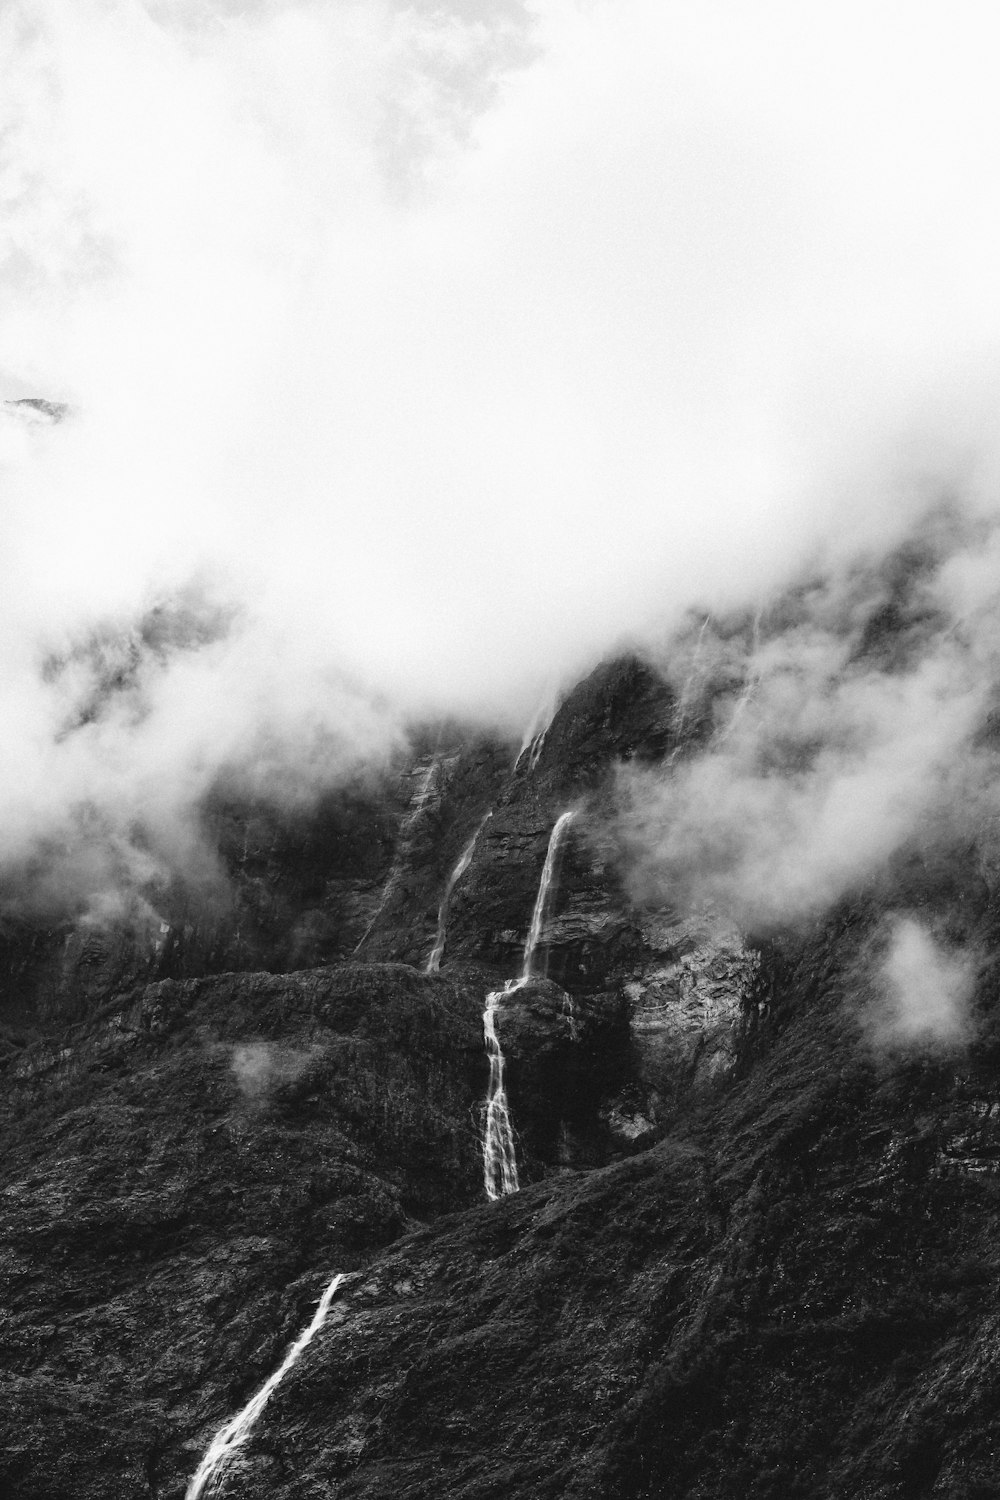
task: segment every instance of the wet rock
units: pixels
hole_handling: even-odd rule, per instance
[[[736,1067],[745,1016],[759,964],[757,953],[747,948],[738,932],[709,919],[702,923],[646,922],[645,937],[661,956],[660,963],[649,966],[623,986],[629,1002],[635,1077],[648,1088],[660,1118],[690,1092],[698,1094],[726,1080]]]
[[[752,944],[711,916],[636,908],[621,885],[608,812],[616,762],[673,753],[673,696],[647,666],[611,662],[569,694],[530,753],[452,730],[420,738],[377,776],[297,812],[217,793],[206,813],[228,878],[223,893],[164,892],[168,933],[9,919],[0,948],[6,1008],[0,1044],[0,1361],[4,1383],[0,1492],[25,1500],[180,1498],[211,1436],[277,1368],[335,1270],[353,1272],[326,1325],[274,1396],[220,1492],[270,1500],[336,1495],[399,1500],[714,1499],[984,1497],[995,1493],[1000,1404],[996,1384],[1000,1034],[995,901],[966,849],[936,871],[917,861],[896,873],[892,899],[940,913],[984,959],[965,1051],[879,1054],[862,1024],[866,948],[890,894],[862,892],[823,922]],[[507,993],[498,1015],[523,1191],[484,1203],[480,1135],[487,1076],[482,1017],[487,995],[518,975],[554,821],[570,806],[578,811],[561,845],[530,982]],[[453,898],[440,974],[424,975],[446,879],[488,807],[494,809]]]
[[[497,1029],[507,1064],[507,1087],[518,1138],[518,1158],[525,1180],[533,1180],[555,1165],[591,1165],[608,1159],[615,1146],[600,1113],[601,1100],[626,1077],[629,1064],[627,1016],[620,996],[610,995],[574,999],[550,979],[534,979],[501,1000],[497,1015]]]
[[[626,1087],[619,1095],[603,1103],[600,1110],[600,1116],[614,1145],[624,1152],[632,1152],[652,1145],[662,1132],[657,1122],[660,1111],[660,1099],[654,1092],[632,1085]]]
[[[478,1135],[473,1120],[484,1076],[477,1000],[448,978],[429,980],[404,967],[346,967],[284,976],[258,975],[161,982],[136,992],[121,1009],[80,1029],[71,1047],[29,1047],[6,1082],[0,1206],[0,1274],[5,1288],[0,1353],[16,1392],[1,1471],[11,1495],[134,1495],[140,1474],[182,1412],[190,1432],[225,1416],[247,1381],[261,1380],[302,1318],[313,1279],[296,1286],[304,1268],[318,1263],[348,1268],[419,1218],[477,1201],[481,1191]]]

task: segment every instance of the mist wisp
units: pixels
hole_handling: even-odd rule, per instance
[[[971,1003],[975,981],[975,956],[940,942],[926,924],[909,915],[898,914],[887,919],[879,938],[883,956],[876,965],[872,999],[861,1019],[870,1042],[878,1051],[903,1052],[914,1049],[947,1051],[957,1049],[972,1036]]]
[[[951,505],[924,516],[912,535],[896,548],[815,574],[754,613],[728,619],[700,618],[663,648],[676,691],[677,750],[661,768],[622,767],[619,778],[625,860],[633,893],[640,901],[713,906],[750,929],[763,930],[820,915],[849,893],[887,883],[894,861],[908,855],[922,859],[962,844],[995,845],[998,759],[994,720],[1000,681],[1000,633],[997,626],[996,521]]]
[[[237,1086],[244,1100],[251,1106],[262,1107],[268,1102],[275,1091],[294,1083],[304,1076],[322,1053],[321,1047],[295,1048],[269,1041],[262,1040],[240,1043],[233,1046],[230,1053],[230,1066]]]
[[[1000,160],[990,15],[971,7],[961,27],[936,7],[628,0],[627,4],[348,4],[13,0],[0,15],[0,473],[4,544],[0,566],[0,880],[40,908],[83,912],[148,904],[177,870],[212,877],[197,810],[220,775],[300,799],[393,752],[413,718],[479,717],[518,738],[538,701],[626,641],[683,643],[682,622],[768,607],[817,556],[831,579],[852,555],[887,556],[949,486],[979,515],[995,499]],[[983,705],[976,649],[949,627],[902,673],[858,670],[849,629],[819,619],[748,645],[710,626],[691,662],[690,707],[705,661],[736,653],[735,699],[710,753],[680,771],[681,799],[648,780],[630,788],[637,884],[710,889],[765,916],[814,906],[876,864],[936,805],[956,806],[974,762],[960,754]],[[758,774],[769,725],[786,716],[801,762],[789,775]],[[967,552],[969,588],[986,554]]]

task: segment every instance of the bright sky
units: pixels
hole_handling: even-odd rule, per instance
[[[544,686],[698,602],[762,595],[816,547],[891,533],[939,474],[991,475],[1000,310],[1000,114],[996,107],[997,10],[990,3],[796,0],[416,0],[406,3],[203,0],[7,0],[0,19],[0,394],[66,399],[76,415],[50,431],[9,420],[0,438],[3,532],[0,621],[11,643],[7,684],[21,715],[39,651],[198,578],[242,607],[247,646],[220,693],[232,707],[231,735],[343,672],[406,706],[488,710],[526,719]]]

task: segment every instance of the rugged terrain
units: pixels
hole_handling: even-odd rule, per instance
[[[263,1497],[830,1497],[888,1500],[995,1496],[1000,1455],[1000,1177],[1000,1070],[994,885],[977,849],[956,846],[937,862],[901,859],[877,889],[859,889],[814,920],[765,935],[740,932],[717,913],[640,904],[623,883],[610,807],[616,766],[666,764],[706,731],[652,667],[630,658],[603,665],[566,697],[547,729],[521,750],[454,725],[422,732],[395,766],[292,811],[219,788],[203,815],[228,877],[225,892],[166,891],[154,929],[9,916],[3,936],[2,1368],[4,1493],[23,1500],[181,1495],[212,1435],[272,1373],[336,1270],[349,1273],[323,1328],[275,1394],[219,1492]],[[888,907],[934,914],[979,954],[972,1040],[951,1050],[875,1049],[864,1021],[869,950]],[[480,1137],[487,1070],[481,1021],[486,994],[517,974],[554,821],[572,808],[544,921],[537,975],[500,1012],[523,1190],[494,1204],[484,1197]],[[449,875],[475,836],[470,861],[444,905]]]

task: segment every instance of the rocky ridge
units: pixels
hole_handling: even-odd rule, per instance
[[[864,892],[808,929],[755,941],[716,916],[638,908],[621,884],[607,812],[614,765],[659,761],[683,748],[674,693],[651,668],[631,659],[603,666],[568,696],[527,755],[458,730],[423,743],[390,774],[330,795],[310,815],[219,797],[204,811],[230,876],[226,901],[205,906],[178,890],[164,905],[164,932],[9,924],[4,949],[3,1363],[7,1404],[3,1481],[18,1498],[180,1496],[210,1436],[274,1369],[334,1271],[351,1272],[325,1326],[270,1403],[228,1482],[243,1495],[472,1496],[983,1496],[995,1494],[996,1219],[1000,1121],[993,969],[979,976],[977,1043],[959,1056],[881,1058],[867,1046],[858,1011],[859,962],[880,910]],[[500,1020],[524,1191],[495,1205],[483,1203],[479,1135],[486,1071],[480,1018],[486,992],[517,973],[553,822],[573,806],[543,935],[543,972],[509,999]],[[960,850],[946,869],[898,872],[894,900],[949,911],[985,953],[996,951],[994,902]],[[440,972],[425,974],[449,872],[481,823],[474,854],[451,896]]]

